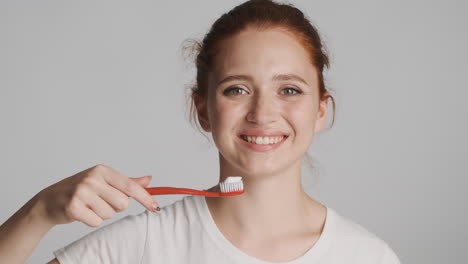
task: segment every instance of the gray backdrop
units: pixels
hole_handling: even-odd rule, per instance
[[[194,67],[181,56],[181,43],[188,38],[200,39],[215,19],[241,1],[116,1],[4,1],[0,1],[0,152],[1,196],[0,219],[1,224],[42,188],[99,163],[108,165],[131,177],[153,174],[152,186],[168,186],[204,188],[215,184],[218,178],[217,151],[185,119],[185,90],[194,80]],[[304,169],[304,182],[310,195],[360,224],[389,243],[404,263],[461,263],[467,260],[467,172],[467,99],[466,75],[468,66],[467,1],[292,1],[295,5],[305,11],[321,32],[331,56],[331,68],[327,75],[327,82],[337,102],[336,122],[333,128],[316,136],[309,152],[315,159],[313,170]],[[28,263],[41,263],[52,259],[52,251],[73,241],[93,230],[81,222],[54,227],[43,240],[30,258]],[[146,210],[133,200],[131,207],[105,223]],[[160,204],[165,205],[183,196],[156,196]]]

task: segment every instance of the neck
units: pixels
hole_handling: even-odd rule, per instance
[[[216,223],[223,233],[232,234],[239,239],[248,237],[265,238],[280,237],[286,234],[301,232],[314,226],[320,225],[320,217],[317,212],[324,212],[324,206],[310,198],[304,191],[301,182],[301,161],[282,171],[267,175],[246,175],[245,173],[236,171],[225,164],[221,164],[220,182],[229,176],[238,175],[243,176],[243,182],[245,193],[241,195],[228,197],[205,197],[211,213]]]

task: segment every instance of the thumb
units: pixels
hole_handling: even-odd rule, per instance
[[[146,176],[131,178],[130,178],[131,180],[137,183],[143,187],[147,187],[150,182],[151,182],[152,178],[151,174]]]

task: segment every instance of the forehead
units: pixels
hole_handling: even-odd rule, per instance
[[[309,83],[316,83],[316,69],[311,61],[310,54],[293,34],[282,29],[272,29],[264,30],[249,28],[219,43],[217,54],[214,61],[213,76],[216,79],[221,78],[226,75],[235,74],[244,74],[251,75],[255,78],[260,78],[279,74],[290,73],[299,75]]]

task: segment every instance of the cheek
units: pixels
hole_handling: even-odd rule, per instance
[[[315,123],[315,119],[316,111],[314,111],[314,105],[310,103],[305,103],[295,104],[284,108],[284,114],[290,124],[295,131],[296,135],[301,137],[304,135],[312,135],[314,129]]]
[[[246,108],[240,104],[228,101],[229,100],[218,100],[214,105],[213,110],[211,114],[213,118],[212,126],[215,131],[214,132],[218,131],[222,131],[226,132],[225,129],[233,128],[235,123],[239,121],[240,118],[242,118],[243,112]]]

